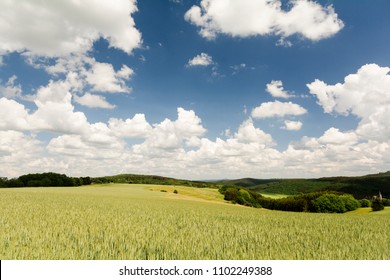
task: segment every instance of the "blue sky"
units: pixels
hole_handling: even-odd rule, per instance
[[[12,177],[31,172],[55,171],[75,176],[97,176],[124,173],[156,174],[188,179],[306,177],[342,175],[359,175],[390,170],[390,74],[389,1],[311,1],[307,0],[287,1],[246,0],[242,1],[206,0],[199,1],[181,0],[148,1],[118,0],[114,2],[99,0],[73,1],[21,1],[0,2],[0,148],[1,176]]]

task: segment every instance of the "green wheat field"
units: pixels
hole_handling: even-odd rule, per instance
[[[216,189],[199,189],[186,187],[146,185],[110,184],[78,187],[0,189],[0,259],[35,259],[39,260],[56,259],[60,260],[71,259],[160,260],[245,260],[254,259],[285,260],[306,260],[310,259],[353,260],[390,259],[390,208],[374,213],[367,208],[344,214],[292,213],[245,207],[226,203]]]

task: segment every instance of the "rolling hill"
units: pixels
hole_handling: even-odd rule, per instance
[[[381,192],[383,196],[390,197],[390,171],[382,173],[365,175],[366,176],[348,177],[326,177],[315,179],[270,179],[264,180],[260,179],[246,178],[234,180],[228,180],[218,181],[218,184],[244,187],[256,192],[274,194],[284,194],[291,195],[303,193],[307,193],[317,191],[335,191],[353,194],[357,198],[364,198],[373,196]]]
[[[387,172],[353,177],[327,177],[312,179],[264,179],[246,178],[231,180],[207,181],[197,181],[178,179],[167,177],[152,175],[126,174],[122,174],[111,176],[96,177],[92,178],[88,177],[72,178],[63,174],[51,173],[33,174],[23,175],[18,178],[9,179],[0,177],[0,187],[23,187],[46,186],[76,186],[90,184],[121,183],[134,184],[148,184],[163,185],[186,186],[201,188],[219,188],[223,186],[236,186],[245,188],[259,193],[268,194],[277,194],[290,195],[322,191],[333,191],[352,194],[356,199],[369,198],[381,192],[384,197],[390,198],[390,171]]]

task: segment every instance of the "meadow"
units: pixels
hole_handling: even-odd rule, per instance
[[[36,259],[40,260],[53,259],[98,259],[157,260],[260,259],[282,259],[286,260],[327,259],[337,260],[348,259],[390,259],[390,209],[374,213],[367,209],[344,214],[293,213],[251,208],[227,203],[217,189],[202,189],[174,186],[109,184],[78,187],[62,187],[0,189],[0,259]]]

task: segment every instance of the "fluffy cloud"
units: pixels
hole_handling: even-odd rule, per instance
[[[303,123],[299,121],[295,121],[285,120],[284,122],[284,126],[281,128],[287,130],[292,130],[297,131],[301,129],[303,124]]]
[[[19,0],[17,1],[0,1],[0,16],[2,24],[0,26],[0,53],[15,52],[24,52],[29,55],[53,57],[63,56],[72,53],[84,53],[92,48],[93,42],[102,37],[108,40],[110,46],[122,50],[127,53],[131,53],[133,49],[139,47],[141,43],[141,34],[135,27],[135,23],[131,15],[137,11],[136,0],[118,0],[113,3],[103,0],[68,1],[64,0],[49,1],[37,0],[33,4],[28,0]]]
[[[28,172],[31,170],[36,170],[40,167],[38,163],[39,163],[42,150],[43,150],[41,146],[42,143],[32,136],[18,131],[6,130],[4,131],[0,130],[0,150],[1,172],[1,176],[7,176],[12,177],[19,176],[23,172]]]
[[[259,106],[253,109],[251,114],[253,118],[262,118],[279,117],[283,117],[289,115],[295,115],[293,116],[302,115],[306,113],[308,111],[299,105],[291,102],[285,102],[275,101],[273,102],[269,102],[263,103]]]
[[[329,37],[337,33],[343,26],[343,22],[339,19],[332,6],[328,6],[324,7],[314,1],[304,0],[297,0],[288,2],[291,6],[290,11],[283,11],[281,0],[248,0],[236,1],[214,0],[202,0],[199,6],[193,6],[185,13],[185,19],[200,28],[199,34],[208,39],[213,39],[219,33],[237,37],[245,37],[258,35],[263,36],[273,34],[281,36],[282,38],[297,34],[314,41]]]
[[[218,138],[214,141],[203,137],[198,148],[187,152],[183,157],[185,160],[183,164],[187,165],[188,170],[194,170],[194,176],[202,177],[204,173],[211,178],[217,178],[223,176],[235,177],[244,176],[253,176],[257,173],[260,172],[266,176],[271,173],[272,170],[280,165],[280,152],[273,148],[275,144],[271,136],[258,128],[254,127],[252,120],[248,119],[240,125],[236,133],[225,140]]]
[[[51,82],[46,86],[40,88],[34,98],[34,102],[37,107],[35,112],[28,116],[28,119],[31,129],[40,130],[45,130],[66,133],[80,133],[88,127],[88,122],[84,113],[74,111],[74,107],[71,102],[72,98],[72,94],[70,92],[70,86],[67,82],[61,81]]]
[[[29,128],[28,119],[28,113],[25,107],[21,104],[13,100],[8,99],[3,97],[4,98],[0,98],[0,120],[1,118],[0,127],[1,130],[24,130]]]
[[[352,145],[357,143],[358,141],[358,136],[353,132],[348,132],[344,133],[339,131],[339,129],[335,128],[332,127],[325,132],[323,136],[321,136],[318,140],[318,142],[322,144],[345,145]]]
[[[31,113],[21,104],[13,100],[5,98],[0,98],[0,110],[3,121],[1,129],[40,131],[50,131],[66,133],[80,133],[86,129],[89,124],[85,115],[81,112],[75,112],[74,107],[71,102],[72,96],[69,83],[63,81],[51,82],[46,86],[39,88],[36,95],[30,97],[36,105],[37,109]]]
[[[137,114],[127,120],[111,118],[107,123],[85,123],[83,131],[69,131],[49,140],[47,144],[39,141],[25,132],[15,131],[19,127],[11,121],[17,122],[18,118],[7,119],[8,127],[0,131],[0,157],[4,176],[15,176],[25,172],[60,171],[71,175],[80,176],[90,175],[95,176],[129,172],[147,174],[159,174],[168,176],[197,179],[231,177],[272,177],[279,176],[288,177],[305,176],[310,177],[340,174],[347,175],[371,171],[376,172],[378,167],[390,167],[390,143],[371,140],[363,141],[355,131],[341,131],[336,128],[330,128],[319,137],[303,137],[298,143],[292,143],[283,151],[279,151],[275,148],[276,144],[271,135],[254,126],[252,119],[248,119],[241,123],[236,131],[228,133],[225,139],[217,138],[213,141],[205,136],[205,129],[195,111],[178,108],[176,120],[165,119],[159,123],[150,125],[143,114]],[[28,119],[33,114],[26,111],[24,107],[15,101],[2,98],[0,103],[6,101],[9,108],[19,108],[20,113],[19,120]],[[42,94],[39,98],[43,100],[56,100],[51,96]],[[129,144],[126,139],[138,138],[139,144]],[[18,126],[26,128],[31,123],[23,123]],[[67,98],[57,100],[57,102],[68,102]],[[19,162],[27,162],[22,167]]]
[[[72,91],[79,92],[87,89],[95,93],[130,93],[132,89],[127,84],[134,74],[134,70],[126,65],[122,65],[119,70],[115,70],[113,64],[98,62],[95,59],[84,55],[71,55],[66,58],[62,57],[55,59],[54,63],[47,63],[47,60],[43,63],[33,60],[31,62],[34,66],[43,69],[54,78],[58,78],[61,74],[66,76],[66,82],[72,86]]]
[[[278,98],[286,98],[286,99],[291,97],[289,93],[285,90],[284,90],[282,81],[278,80],[273,80],[268,84],[266,86],[266,91],[270,93],[273,97]]]
[[[121,154],[125,151],[125,143],[119,139],[112,136],[109,133],[105,128],[105,124],[96,124],[90,127],[92,134],[76,135],[64,135],[51,139],[46,149],[53,155],[57,155],[82,158],[92,160],[99,160],[120,158]]]
[[[105,97],[96,95],[93,95],[89,93],[87,93],[82,96],[81,97],[76,95],[74,97],[75,101],[78,103],[87,107],[93,108],[97,108],[112,109],[116,107],[116,106],[111,104],[106,101]]]
[[[133,118],[129,118],[125,120],[113,118],[109,119],[109,127],[114,134],[119,137],[128,138],[146,138],[152,129],[151,125],[146,121],[144,114],[136,114]]]
[[[243,122],[240,126],[234,138],[239,142],[242,143],[259,143],[269,147],[274,146],[274,143],[271,135],[267,134],[260,129],[259,128],[255,128],[251,119],[247,119],[249,120]]]
[[[338,83],[334,85],[329,85],[322,81],[317,80],[307,85],[311,93],[317,97],[319,106],[320,104],[326,113],[333,113],[345,115],[351,114],[358,117],[360,121],[356,131],[362,138],[376,140],[387,141],[390,134],[390,82],[389,67],[381,67],[375,64],[368,64],[361,67],[355,74],[351,74],[345,77],[344,83]]]
[[[383,168],[388,169],[390,165],[388,158],[390,154],[390,144],[371,140],[367,141],[361,141],[354,131],[343,132],[333,127],[325,131],[323,135],[317,138],[304,136],[298,143],[291,143],[283,153],[283,162],[286,172],[290,172],[294,170],[300,173],[312,174],[316,176],[332,176],[336,174],[352,175],[362,173],[377,172]]]
[[[132,69],[125,65],[123,65],[121,69],[116,72],[111,64],[106,63],[94,62],[90,70],[86,72],[86,81],[92,86],[92,90],[98,92],[118,93],[121,92],[128,93],[132,90],[126,86],[125,81],[129,79],[133,73]]]
[[[212,57],[205,53],[201,53],[188,61],[187,66],[187,67],[200,66],[207,66],[213,64],[213,62]]]
[[[166,152],[170,153],[182,149],[184,143],[191,147],[198,142],[200,137],[206,132],[206,129],[202,126],[200,118],[192,110],[188,111],[182,108],[178,108],[178,117],[176,121],[172,121],[168,119],[163,120],[161,123],[153,125],[153,129],[149,133],[144,143],[133,146],[135,153],[149,153],[155,150],[158,153],[162,152],[162,153]]]

